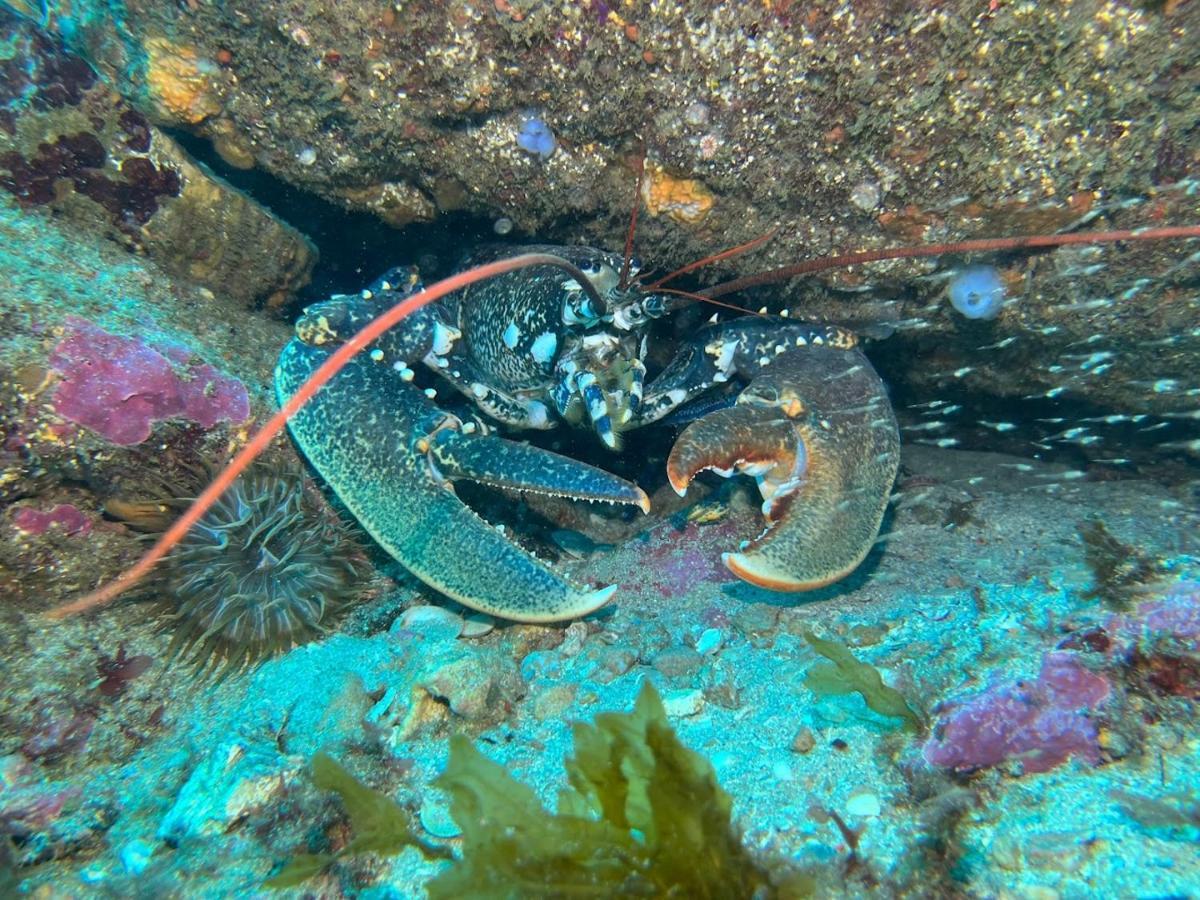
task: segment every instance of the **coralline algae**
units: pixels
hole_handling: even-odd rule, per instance
[[[68,335],[54,348],[50,365],[62,377],[54,396],[54,410],[65,419],[88,427],[113,443],[132,446],[149,438],[153,421],[181,417],[209,429],[222,419],[239,424],[249,416],[250,408],[245,385],[194,359],[188,350],[177,346],[153,348],[139,339],[112,334],[85,320],[73,317],[68,323]]]

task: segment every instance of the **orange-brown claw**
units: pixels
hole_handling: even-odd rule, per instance
[[[714,412],[691,424],[679,438],[668,459],[668,477],[681,495],[695,475],[707,468],[727,477],[735,473],[754,475],[758,483],[769,528],[739,551],[722,555],[726,566],[743,580],[774,591],[802,591],[816,589],[846,577],[863,561],[876,539],[899,463],[899,433],[883,384],[860,350],[821,346],[779,358],[751,382],[733,408]]]

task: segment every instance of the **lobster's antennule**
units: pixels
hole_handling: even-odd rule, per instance
[[[644,150],[638,154],[635,175],[635,188],[631,209],[630,222],[627,232],[619,283],[619,289],[623,291],[628,288],[633,246],[641,198],[642,182],[644,177],[645,155]]]
[[[753,251],[774,237],[780,229],[775,227],[768,232],[752,240],[742,244],[692,262],[658,279],[646,286],[647,290],[656,290],[662,285],[676,278],[713,263]]]
[[[549,254],[525,254],[470,269],[447,278],[402,301],[372,321],[333,352],[236,455],[180,517],[133,566],[112,582],[74,601],[51,610],[48,614],[52,619],[60,619],[105,605],[141,581],[189,531],[286,426],[287,421],[351,360],[386,331],[414,312],[456,290],[495,276],[520,269],[540,265],[550,265],[564,270],[581,285],[592,286],[579,269],[565,260]]]
[[[1128,241],[1144,241],[1200,237],[1200,225],[1190,225],[1143,229],[978,239],[951,243],[883,249],[820,258],[726,282],[697,292],[707,297],[714,298],[756,286],[774,283],[804,274],[883,260],[929,257],[953,253],[992,252],[1059,247],[1067,245],[1087,245]]]
[[[657,288],[654,293],[667,294],[688,298],[705,304],[719,307],[740,313],[766,317],[762,313],[739,306],[735,304],[719,301],[701,294],[670,288]]]

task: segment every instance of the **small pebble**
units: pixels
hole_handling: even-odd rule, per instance
[[[577,621],[568,626],[565,630],[563,640],[558,649],[563,656],[573,656],[579,653],[588,637],[588,628],[585,623]]]
[[[419,821],[426,832],[437,838],[448,839],[459,836],[461,831],[450,815],[448,807],[441,803],[427,798],[422,804],[419,813]]]
[[[726,709],[733,710],[739,709],[742,705],[741,696],[735,677],[729,668],[716,665],[705,677],[704,692],[706,701]]]
[[[125,871],[131,875],[140,875],[148,866],[154,851],[154,846],[148,842],[137,838],[125,845],[120,852],[120,858]]]
[[[879,797],[875,794],[867,791],[853,793],[849,798],[846,805],[847,812],[855,816],[868,817],[876,817],[880,815],[881,805]]]
[[[703,657],[697,651],[685,646],[669,647],[652,656],[651,663],[656,670],[667,677],[678,678],[689,676],[698,670],[703,663]]]
[[[496,219],[493,225],[493,229],[495,234],[502,236],[506,235],[512,232],[514,225],[512,219],[505,217],[501,217]]]
[[[483,636],[494,630],[496,620],[482,613],[470,613],[465,619],[460,638],[474,638]]]
[[[708,655],[716,652],[722,646],[723,640],[723,634],[718,628],[708,628],[700,634],[696,642],[695,648],[697,652],[703,655]]]
[[[317,154],[314,148],[310,147],[305,147],[297,154],[297,161],[302,165],[307,167],[314,165],[317,160]]]
[[[792,769],[786,762],[778,761],[772,765],[772,777],[775,782],[784,782],[794,780],[794,774]]]
[[[430,641],[454,640],[463,632],[464,624],[462,617],[441,607],[430,605],[422,605],[406,609],[392,626],[420,634]]]
[[[779,615],[779,608],[763,603],[750,603],[740,609],[733,617],[733,624],[744,635],[748,637],[754,635],[768,633],[776,627]]]
[[[602,649],[595,657],[596,667],[591,674],[591,679],[600,684],[609,684],[618,677],[628,672],[638,661],[638,653],[630,647],[623,645],[615,645]]]
[[[560,684],[549,687],[535,698],[532,709],[534,717],[541,721],[560,718],[562,713],[569,707],[574,700],[577,692],[577,687],[572,684]]]
[[[669,717],[689,717],[697,714],[702,710],[704,703],[703,693],[697,689],[685,690],[668,691],[663,697],[664,709]]]
[[[815,736],[810,728],[805,727],[800,730],[793,739],[791,746],[792,751],[801,754],[807,754],[815,747]]]

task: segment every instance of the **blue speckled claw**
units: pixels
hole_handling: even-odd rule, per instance
[[[435,465],[445,477],[466,479],[492,486],[594,501],[635,505],[648,514],[650,507],[649,498],[639,487],[608,472],[531,445],[513,442],[497,436],[473,434],[454,429],[443,429],[437,433],[430,449]]]
[[[455,497],[450,479],[469,478],[494,484],[648,507],[646,495],[634,485],[602,471],[549,452],[465,432],[461,421],[439,409],[405,378],[404,369],[366,358],[349,365],[288,423],[301,450],[369,534],[419,579],[470,607],[506,619],[530,622],[556,621],[583,616],[606,603],[616,588],[580,586],[513,544]],[[294,338],[283,350],[276,367],[276,391],[281,400],[292,394],[322,361],[326,351]]]

